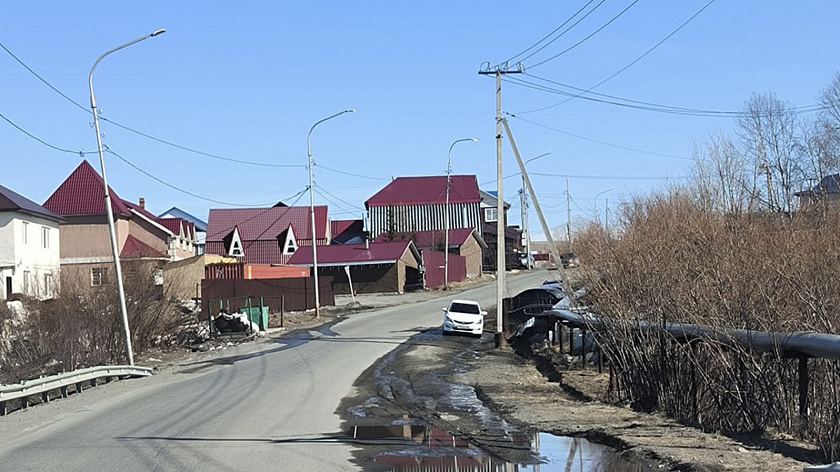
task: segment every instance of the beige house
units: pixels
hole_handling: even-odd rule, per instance
[[[66,287],[81,290],[114,284],[114,263],[103,193],[103,180],[87,161],[83,161],[45,202],[42,206],[65,219],[61,224],[60,261],[63,282]],[[195,234],[192,223],[158,218],[145,210],[145,203],[141,198],[138,206],[122,199],[109,188],[119,256],[124,265],[134,269],[134,274],[138,276],[140,268],[154,271],[153,283],[163,286],[162,268],[168,262],[192,257],[195,246]],[[126,281],[131,270],[125,271]]]

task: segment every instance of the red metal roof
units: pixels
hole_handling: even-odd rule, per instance
[[[168,259],[168,255],[141,241],[132,235],[128,235],[122,250],[120,253],[120,258],[125,259],[144,259],[148,258],[159,259]]]
[[[390,235],[388,233],[384,233],[376,238],[375,242],[402,241],[413,240],[418,249],[442,247],[445,241],[445,233],[441,230],[439,231],[423,231],[408,233],[397,233],[393,235],[393,239],[389,239]],[[476,230],[473,228],[462,228],[460,229],[453,229],[449,230],[449,246],[461,246],[471,237]]]
[[[269,240],[276,242],[278,235],[287,230],[290,225],[294,226],[296,239],[300,240],[312,238],[310,227],[310,207],[279,207],[275,208],[219,209],[211,209],[209,213],[208,228],[206,239],[208,244],[212,242],[221,241],[238,225],[240,237],[246,246],[248,241]],[[327,235],[328,208],[324,206],[315,206],[316,239],[326,239]]]
[[[391,182],[365,202],[367,207],[376,206],[396,206],[446,204],[446,194],[447,180],[446,176],[423,176],[421,177],[399,177]],[[472,175],[452,175],[450,189],[450,203],[480,203],[481,199],[476,176]]]
[[[359,265],[381,263],[392,263],[402,258],[405,253],[412,245],[411,241],[396,241],[388,242],[370,243],[368,247],[364,244],[318,246],[317,253],[318,265]],[[287,263],[291,265],[311,266],[313,261],[311,246],[299,248]]]
[[[84,215],[98,215],[105,214],[104,195],[104,185],[101,177],[85,159],[45,202],[43,206],[49,210],[61,216]],[[130,216],[130,210],[109,185],[111,200],[112,210],[115,215],[123,215]]]
[[[178,218],[156,218],[152,221],[155,221],[160,224],[166,228],[171,232],[176,235],[180,235],[183,227],[186,236],[190,236],[189,235],[185,227],[185,220]]]
[[[340,235],[345,231],[353,226],[353,225],[358,224],[362,220],[332,220],[331,223],[331,234],[333,238],[334,238]]]

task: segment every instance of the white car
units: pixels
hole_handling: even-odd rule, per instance
[[[465,333],[480,337],[483,333],[484,321],[484,317],[488,312],[482,311],[478,302],[469,300],[452,300],[448,307],[442,309],[444,313],[443,328],[443,334],[458,333]]]

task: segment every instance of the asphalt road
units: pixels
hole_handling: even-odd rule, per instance
[[[440,325],[446,298],[394,306],[357,314],[329,328],[276,339],[227,351],[223,356],[181,365],[174,373],[107,385],[86,393],[0,418],[0,470],[13,472],[20,471],[204,471],[357,470],[350,462],[353,445],[344,441],[336,410],[342,398],[352,393],[352,383],[366,368],[417,332]],[[493,283],[453,294],[457,297],[478,300],[485,309],[495,304],[495,287]],[[540,283],[548,276],[543,270],[507,278],[510,295]]]

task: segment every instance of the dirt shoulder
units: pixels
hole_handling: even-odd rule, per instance
[[[661,462],[672,470],[697,471],[731,471],[800,472],[809,464],[759,446],[774,447],[790,456],[804,458],[815,455],[816,447],[784,441],[771,441],[761,438],[744,438],[740,440],[683,425],[661,415],[641,413],[597,401],[606,391],[608,374],[598,374],[596,370],[563,370],[549,380],[537,369],[538,362],[524,359],[508,348],[496,349],[491,346],[482,346],[470,362],[470,369],[455,376],[456,381],[473,386],[482,400],[512,423],[531,426],[557,435],[582,436],[591,441],[611,446],[633,456]]]

